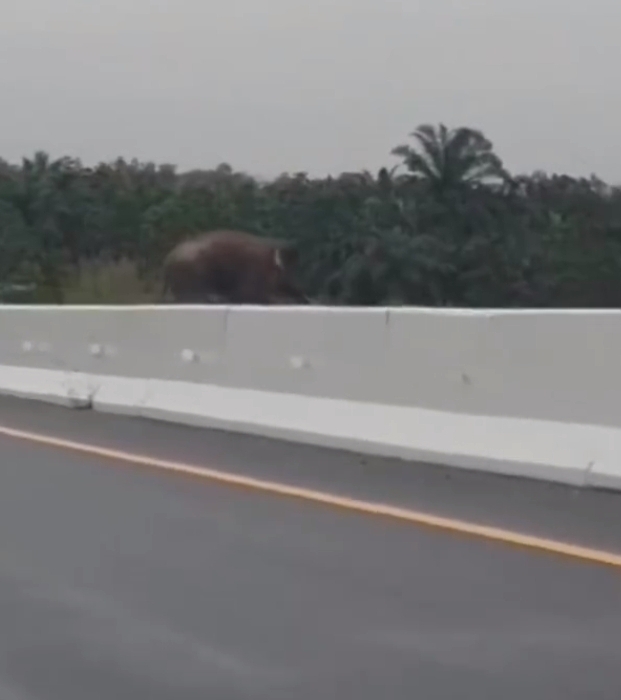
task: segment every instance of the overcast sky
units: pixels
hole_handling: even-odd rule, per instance
[[[444,121],[449,127],[465,125],[482,129],[512,172],[540,169],[587,176],[592,173],[621,184],[621,40],[621,0],[310,0],[16,0],[1,4],[0,15],[0,156],[13,162],[42,148],[55,157],[66,154],[81,157],[86,163],[122,157],[175,163],[181,168],[212,167],[224,161],[239,169],[265,176],[301,170],[318,175],[396,164],[389,151],[421,123]]]

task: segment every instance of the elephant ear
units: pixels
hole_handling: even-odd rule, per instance
[[[277,267],[283,270],[292,268],[296,265],[299,257],[298,251],[294,245],[290,244],[284,244],[277,247],[274,253],[274,260]]]

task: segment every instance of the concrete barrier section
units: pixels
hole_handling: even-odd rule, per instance
[[[357,451],[590,486],[621,488],[621,376],[616,367],[621,353],[621,313],[613,311],[488,311],[484,310],[215,307],[6,307],[0,309],[0,392],[78,407],[244,432]]]
[[[304,396],[316,396],[364,401],[376,401],[384,381],[385,351],[388,334],[388,313],[386,309],[356,309],[346,310],[328,307],[310,308],[283,307],[271,309],[238,307],[230,309],[227,320],[226,343],[226,376],[224,381],[227,386],[288,393]]]

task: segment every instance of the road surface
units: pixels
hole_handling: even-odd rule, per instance
[[[163,472],[0,435],[0,700],[230,700],[250,698],[265,700],[413,700],[619,700],[621,696],[621,569],[409,524]],[[397,505],[621,553],[621,496],[379,459],[273,441],[77,411],[12,399],[0,399],[0,425],[29,431]]]

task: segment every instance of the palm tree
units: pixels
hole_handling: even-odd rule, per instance
[[[392,150],[392,154],[402,158],[411,178],[426,181],[436,189],[445,190],[466,185],[470,186],[487,184],[491,181],[503,181],[508,177],[501,160],[493,151],[492,143],[478,130],[462,127],[450,130],[442,123],[436,128],[428,123],[420,126],[410,135],[418,141],[418,149],[408,145],[400,145]]]

